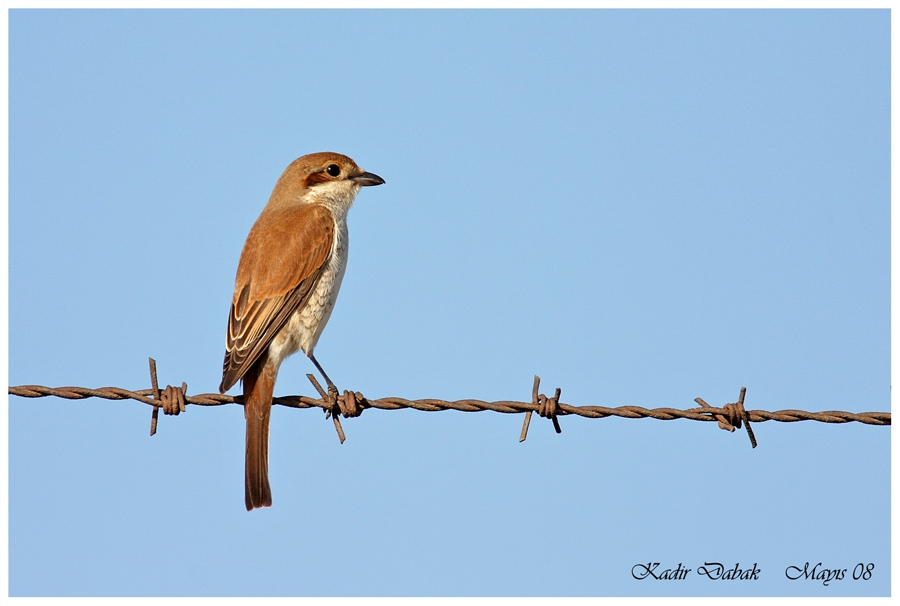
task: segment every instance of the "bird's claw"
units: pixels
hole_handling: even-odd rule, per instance
[[[328,386],[327,395],[324,400],[333,408],[337,405],[339,397],[339,392],[335,385],[329,382]]]
[[[339,414],[346,418],[357,417],[361,415],[363,409],[367,403],[361,393],[344,390],[342,396],[334,385],[329,385],[327,396],[325,400],[329,408],[335,416]]]

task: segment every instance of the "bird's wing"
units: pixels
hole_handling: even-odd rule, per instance
[[[273,339],[286,324],[292,315],[305,304],[321,275],[331,251],[335,235],[334,219],[327,209],[318,205],[304,205],[284,211],[263,214],[251,230],[241,256],[229,318],[222,382],[219,390],[223,393],[231,388],[265,352]]]

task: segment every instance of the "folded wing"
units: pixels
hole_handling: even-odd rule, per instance
[[[244,247],[239,264],[229,319],[222,381],[219,391],[223,393],[232,387],[267,350],[271,342],[295,312],[304,306],[322,274],[333,245],[335,228],[333,217],[327,209],[318,205],[303,205],[288,209],[263,213],[251,230]]]

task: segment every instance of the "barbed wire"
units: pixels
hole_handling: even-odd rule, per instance
[[[754,449],[758,444],[749,422],[777,421],[782,422],[816,421],[827,423],[842,423],[857,422],[869,425],[890,426],[891,412],[868,412],[854,413],[842,411],[809,412],[791,409],[772,412],[761,410],[744,410],[745,387],[741,388],[738,401],[718,407],[711,406],[699,397],[694,400],[701,406],[689,409],[661,408],[649,409],[637,406],[604,407],[600,406],[573,406],[559,401],[561,390],[557,388],[553,397],[539,393],[540,378],[535,375],[531,402],[509,401],[488,402],[474,399],[450,401],[435,399],[409,400],[397,397],[367,399],[359,392],[345,391],[335,399],[323,389],[313,375],[307,374],[309,380],[319,393],[320,398],[299,395],[275,397],[272,404],[294,408],[322,408],[333,419],[341,444],[346,439],[339,418],[359,416],[366,407],[385,410],[412,409],[431,412],[449,410],[468,412],[492,411],[509,414],[526,414],[519,440],[525,440],[533,412],[552,420],[556,432],[561,433],[558,416],[574,415],[589,418],[619,417],[632,419],[651,418],[662,420],[688,419],[698,421],[717,421],[719,427],[731,432],[744,426]],[[111,400],[135,400],[153,406],[150,435],[155,434],[160,406],[166,415],[176,415],[185,410],[185,405],[218,406],[229,404],[243,404],[241,396],[210,393],[188,396],[185,382],[179,387],[167,386],[163,391],[158,388],[155,359],[150,358],[151,389],[132,391],[116,387],[89,388],[79,387],[49,387],[34,385],[9,386],[9,394],[29,398],[53,396],[68,399],[82,399],[96,397]]]

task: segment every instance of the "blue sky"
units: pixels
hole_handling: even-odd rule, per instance
[[[374,397],[528,400],[535,373],[568,404],[690,408],[698,395],[715,406],[734,401],[746,385],[748,409],[890,411],[890,14],[883,11],[14,11],[9,14],[9,384],[149,387],[147,357],[157,358],[161,383],[187,383],[189,393],[214,392],[219,384],[228,309],[241,245],[282,170],[300,154],[328,150],[347,154],[387,183],[362,191],[350,214],[350,260],[337,306],[315,352],[338,386]],[[243,505],[243,420],[241,407],[190,408],[149,437],[150,408],[138,402],[9,399],[9,590],[11,595],[600,595],[888,595],[890,591],[890,429],[858,425],[757,423],[758,448],[708,422],[561,418],[562,435],[535,417],[526,443],[517,443],[522,415],[372,410],[344,422],[344,445],[319,410],[274,409],[269,465],[275,507],[247,514]],[[314,394],[304,375],[315,368],[301,354],[283,364],[275,394]],[[695,574],[705,561],[761,569],[759,581],[711,581]],[[648,562],[693,570],[682,582],[636,581],[631,567]],[[787,580],[784,570],[806,564],[849,571],[841,581]],[[871,563],[872,579],[852,580],[854,566]]]

